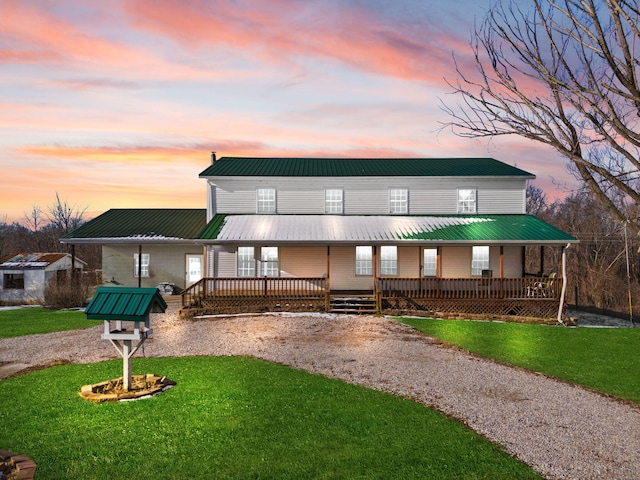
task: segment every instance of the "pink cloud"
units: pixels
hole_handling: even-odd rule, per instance
[[[88,21],[75,23],[69,20],[61,18],[44,9],[15,0],[3,0],[0,18],[0,37],[8,47],[0,50],[0,62],[10,64],[30,64],[63,66],[81,71],[85,70],[95,74],[101,72],[105,76],[116,71],[120,80],[110,85],[115,86],[129,85],[122,78],[152,78],[156,80],[170,79],[217,78],[229,76],[230,72],[219,72],[166,60],[150,49],[134,44],[99,36],[98,27],[106,28],[111,34],[119,37],[117,29],[122,27],[116,23],[104,25],[99,17]]]
[[[135,28],[148,30],[171,39],[178,43],[203,50],[230,45],[270,62],[294,62],[296,58],[309,56],[326,58],[364,70],[400,78],[423,80],[440,80],[443,73],[451,68],[450,53],[459,40],[426,29],[419,39],[385,25],[382,19],[374,16],[366,10],[342,3],[338,12],[328,8],[321,9],[323,4],[281,0],[267,3],[253,2],[246,4],[220,1],[213,4],[199,1],[186,3],[175,0],[159,3],[149,0],[125,3]]]

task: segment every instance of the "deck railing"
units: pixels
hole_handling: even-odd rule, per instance
[[[235,298],[287,298],[291,299],[302,298],[324,298],[327,293],[327,287],[328,283],[326,278],[275,277],[243,277],[239,278],[204,278],[183,291],[182,296],[182,307],[193,305],[205,298],[209,300]]]
[[[377,293],[384,298],[401,297],[416,299],[537,299],[559,299],[563,279],[542,277],[510,278],[437,278],[425,277],[423,278],[378,278],[377,283]]]
[[[500,299],[559,299],[563,279],[542,277],[510,278],[377,278],[375,292],[381,298],[401,297],[411,299],[474,299],[485,300]],[[267,298],[312,299],[326,298],[329,294],[328,278],[258,277],[245,277],[241,278],[204,278],[182,292],[182,307],[194,306],[203,300]]]

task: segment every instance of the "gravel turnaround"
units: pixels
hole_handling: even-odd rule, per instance
[[[153,335],[135,356],[251,356],[413,399],[455,418],[529,465],[548,479],[640,479],[640,408],[573,385],[475,356],[442,343],[395,321],[377,317],[319,314],[289,314],[230,316],[188,321],[177,319],[174,305],[166,313],[151,315]],[[0,364],[10,362],[18,369],[44,365],[56,360],[65,360],[75,363],[90,363],[118,357],[110,342],[100,339],[101,327],[0,340]]]

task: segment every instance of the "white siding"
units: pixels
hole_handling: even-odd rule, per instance
[[[332,246],[330,252],[330,288],[333,290],[373,290],[373,276],[355,276],[355,246],[336,247]]]
[[[284,277],[327,277],[327,247],[323,246],[297,247],[280,247],[279,251],[281,275]]]
[[[416,215],[439,214],[457,214],[457,189],[434,189],[432,190],[410,190],[410,213]]]
[[[519,278],[523,276],[523,268],[522,261],[523,257],[522,252],[523,247],[519,246],[505,246],[503,251],[504,259],[504,278]]]
[[[175,283],[180,289],[185,287],[186,254],[202,255],[204,247],[197,245],[143,245],[142,252],[150,254],[149,277],[141,277],[141,287],[154,287],[163,282]],[[138,245],[104,245],[102,249],[103,283],[112,283],[123,286],[136,287],[138,283],[138,278],[134,276],[134,255],[138,253]]]
[[[467,278],[471,277],[471,256],[472,249],[468,246],[456,247],[446,246],[442,248],[441,260],[442,264],[442,278]]]
[[[222,248],[217,250],[216,261],[217,268],[216,277],[237,277],[237,264],[236,249],[230,247],[228,248]]]
[[[421,247],[415,246],[400,246],[398,249],[398,277],[407,277],[411,278],[420,276],[420,261]]]
[[[277,178],[217,179],[218,186],[215,190],[216,198],[211,200],[211,205],[216,207],[217,213],[240,214],[244,213],[253,214],[256,209],[256,189],[266,187],[276,188],[277,202],[277,212],[281,214],[324,214],[324,189],[329,188],[341,188],[344,192],[344,213],[348,215],[369,214],[385,215],[389,213],[389,188],[407,188],[409,192],[409,213],[415,215],[444,214],[455,214],[457,210],[457,189],[461,187],[477,188],[478,213],[485,214],[509,213],[514,214],[525,213],[525,193],[526,181],[521,179],[445,178],[356,178],[342,177],[320,178]]]
[[[489,250],[489,269],[492,270],[492,276],[496,278],[500,276],[500,246],[491,246]]]
[[[217,207],[217,213],[234,214],[250,214],[256,212],[256,193],[255,189],[248,191],[240,191],[230,192],[219,189],[217,189],[215,202]]]
[[[483,214],[521,214],[525,213],[526,206],[523,201],[522,190],[492,189],[488,190],[478,190],[477,195],[478,209],[478,213]]]
[[[285,190],[277,190],[277,213],[282,214],[324,214],[324,189],[320,190],[307,191],[303,191],[297,190],[293,191]]]

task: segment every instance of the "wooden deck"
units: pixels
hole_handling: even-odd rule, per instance
[[[361,309],[367,312],[400,314],[413,312],[422,315],[445,316],[456,314],[491,317],[500,316],[555,318],[559,308],[562,279],[536,278],[426,278],[376,278],[374,290],[357,294],[365,302],[372,301],[375,308]],[[344,292],[330,291],[328,278],[300,278],[252,277],[248,278],[205,278],[185,290],[182,294],[182,311],[193,314],[214,314],[277,311],[338,311],[336,301],[344,297]]]

